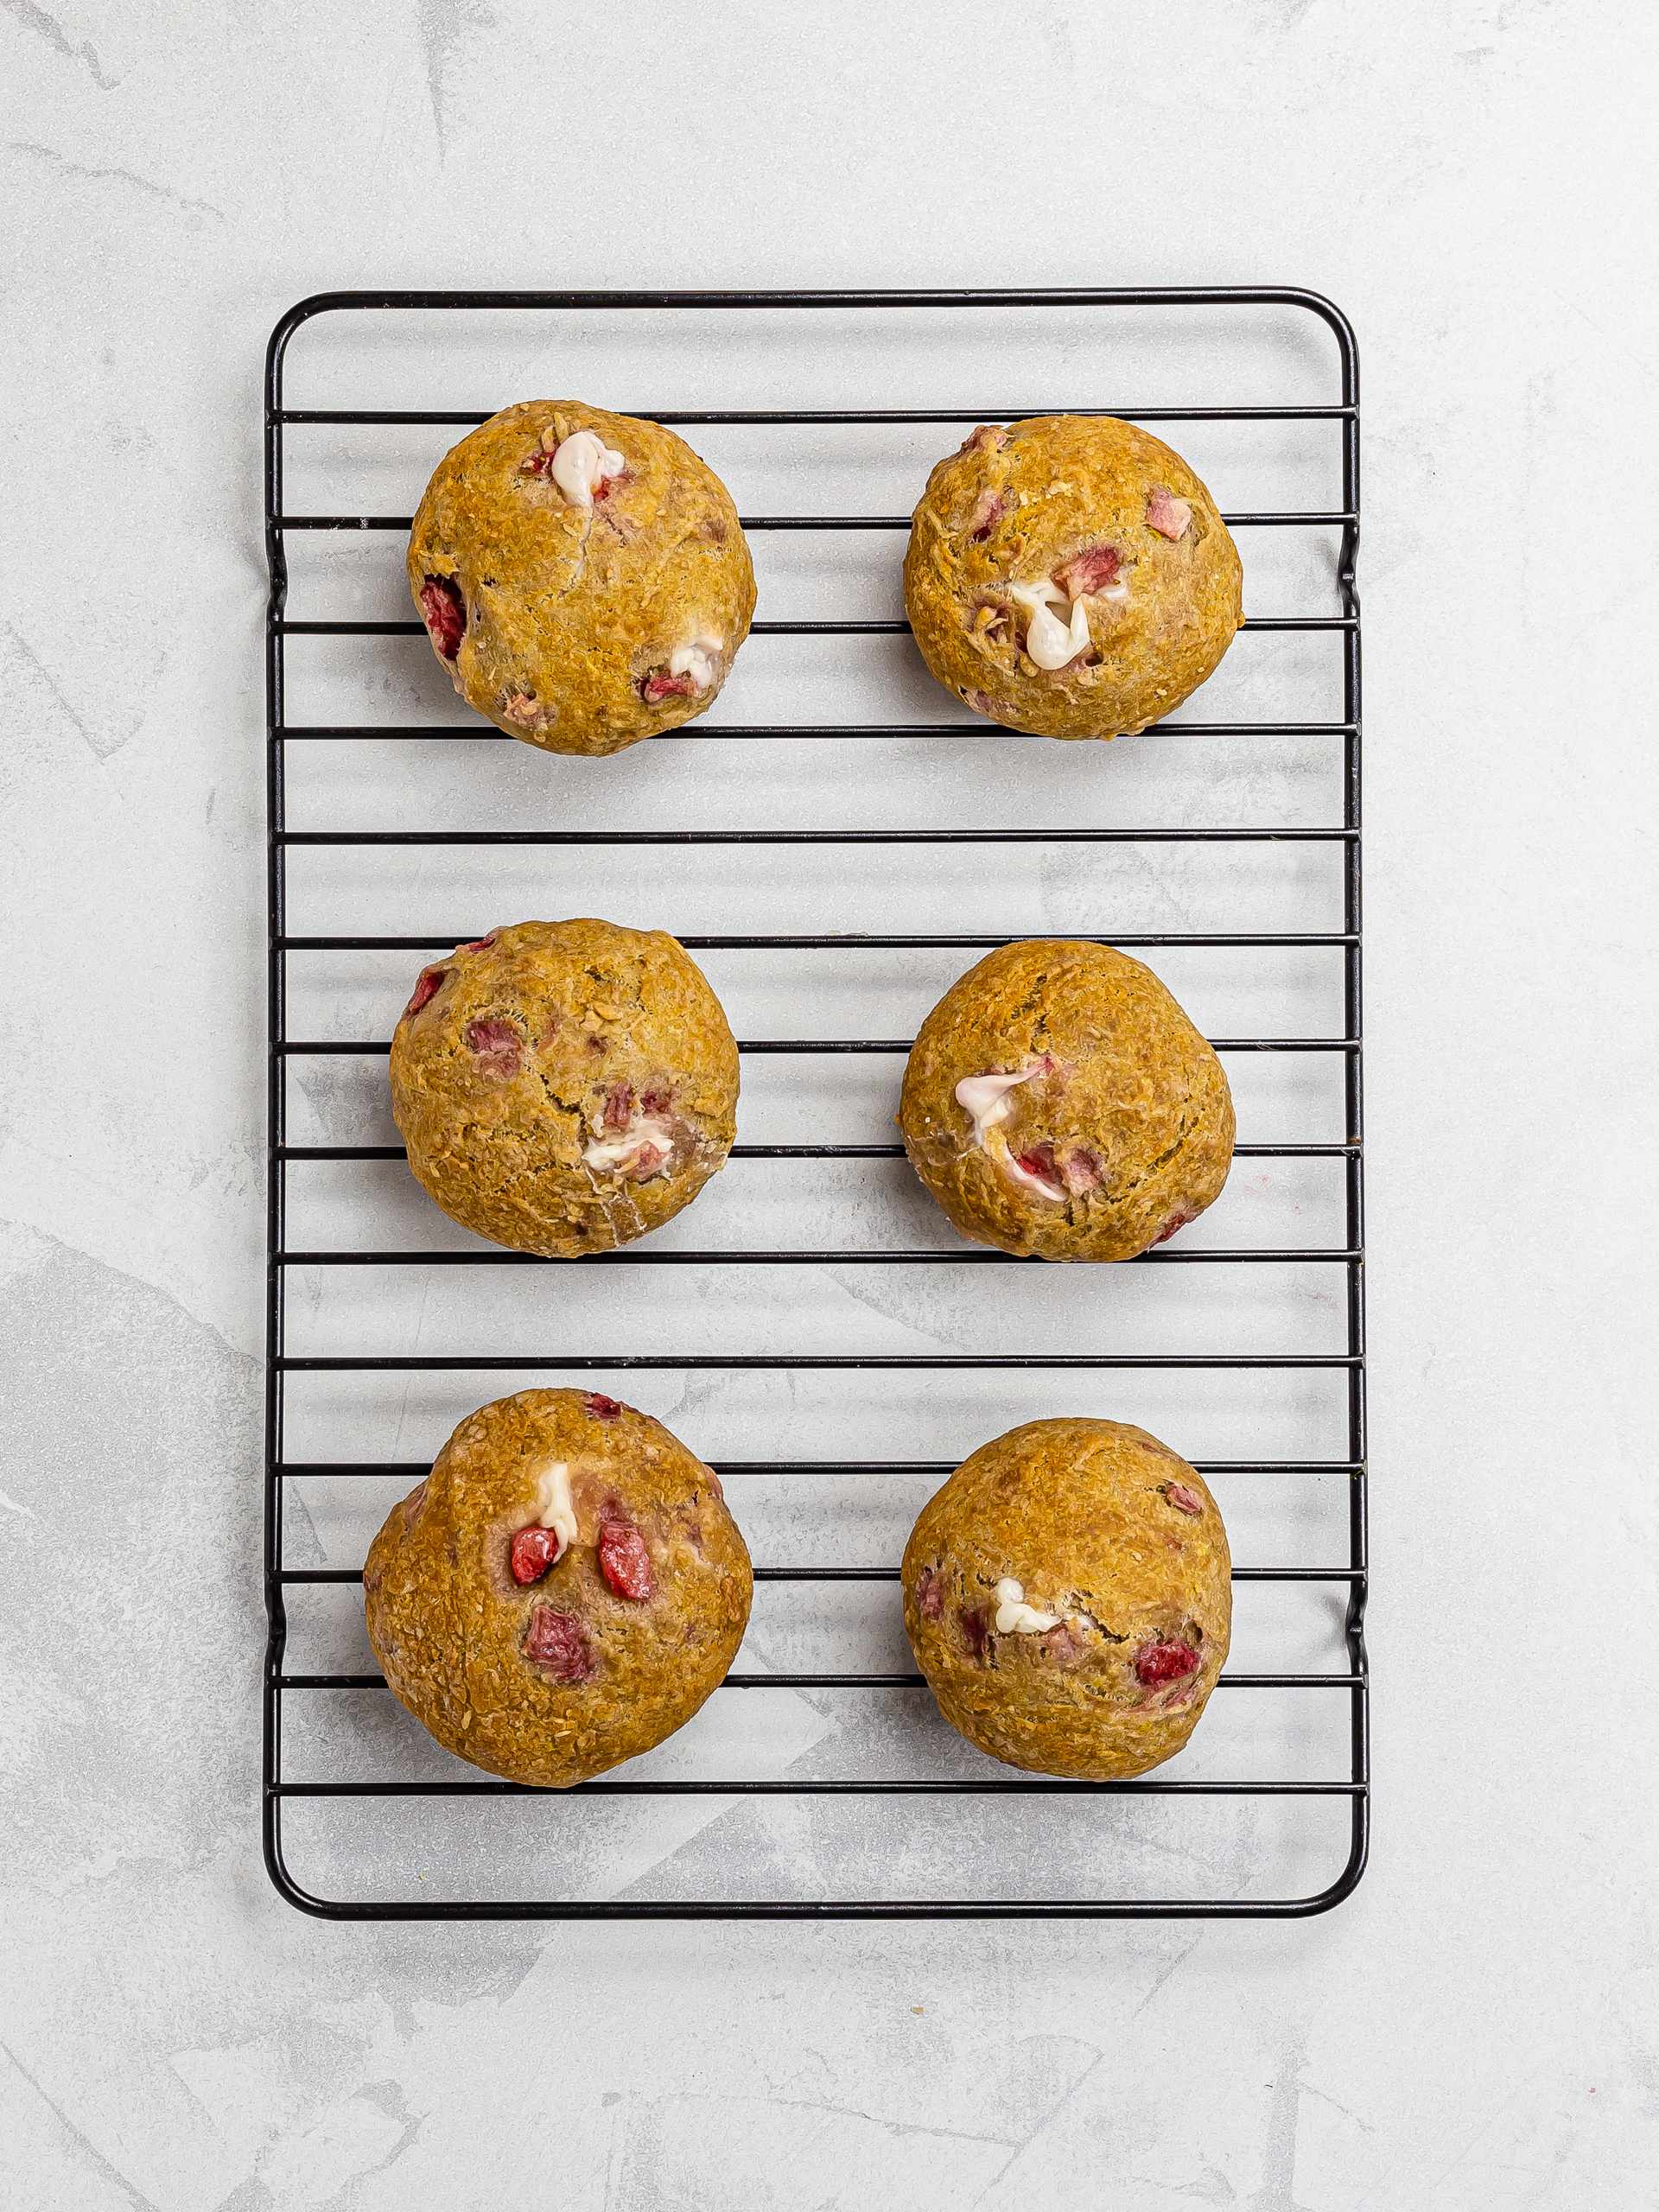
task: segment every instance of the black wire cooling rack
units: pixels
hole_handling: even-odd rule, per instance
[[[1355,568],[1359,520],[1357,354],[1351,326],[1332,303],[1306,290],[1229,289],[992,293],[339,293],[308,298],[283,316],[269,343],[265,405],[269,887],[269,1160],[264,1830],[266,1866],[279,1892],[304,1910],[334,1917],[798,1918],[1302,1916],[1325,1910],[1352,1892],[1366,1862],[1369,1808],[1361,1067],[1360,639]],[[350,1749],[321,1779],[289,1772],[292,1702],[328,1691],[386,1695],[377,1673],[284,1671],[291,1603],[318,1586],[360,1581],[359,1567],[290,1566],[284,1557],[285,1491],[302,1477],[420,1478],[424,1463],[284,1458],[285,1402],[291,1376],[458,1370],[478,1377],[475,1403],[495,1372],[764,1371],[855,1376],[890,1370],[951,1374],[1027,1370],[1330,1370],[1346,1392],[1345,1458],[1201,1459],[1205,1474],[1344,1478],[1348,1555],[1339,1565],[1240,1565],[1235,1583],[1326,1585],[1345,1592],[1347,1671],[1224,1674],[1222,1695],[1287,1688],[1346,1700],[1348,1772],[1339,1778],[1153,1776],[1117,1784],[1074,1784],[985,1765],[967,1775],[632,1779],[626,1770],[573,1794],[585,1798],[707,1797],[998,1798],[1347,1800],[1346,1863],[1325,1886],[1295,1896],[565,1897],[315,1894],[290,1872],[284,1853],[283,1810],[302,1802],[468,1798],[480,1808],[532,1794],[470,1772],[420,1779],[352,1773]],[[1050,411],[1111,413],[1142,422],[1333,425],[1340,490],[1324,507],[1226,515],[1236,531],[1319,524],[1337,531],[1337,613],[1249,618],[1247,629],[1339,632],[1342,709],[1339,721],[1173,722],[1166,728],[1233,745],[1288,736],[1321,741],[1340,753],[1341,821],[1321,825],[1019,828],[289,828],[287,810],[290,748],[395,737],[498,741],[492,728],[289,722],[284,707],[291,637],[421,634],[417,620],[288,620],[288,535],[300,531],[407,531],[409,516],[289,512],[283,505],[285,440],[293,427],[346,426],[368,436],[395,425],[432,426],[431,461],[447,442],[521,391],[468,410],[286,407],[284,357],[296,331],[318,315],[554,314],[588,318],[764,311],[802,317],[936,311],[965,324],[978,310],[1033,308],[1098,313],[1272,309],[1313,317],[1335,338],[1339,397],[1317,404],[1135,406],[1132,390],[1059,410],[1041,392],[988,392],[976,407],[631,411],[678,426],[968,425]],[[296,847],[353,849],[372,861],[387,848],[734,847],[733,865],[758,848],[1154,845],[1316,844],[1340,851],[1340,931],[1110,933],[1121,946],[1313,947],[1341,961],[1343,1034],[1215,1038],[1223,1054],[1339,1054],[1346,1127],[1338,1143],[1241,1143],[1237,1156],[1340,1161],[1345,1231],[1340,1249],[1157,1249],[1133,1266],[1244,1266],[1294,1259],[1340,1270],[1346,1290],[1344,1349],[1230,1353],[1004,1351],[936,1356],[786,1353],[674,1356],[618,1348],[506,1354],[292,1356],[288,1350],[290,1272],[421,1263],[438,1267],[1031,1267],[979,1249],[658,1249],[653,1242],[571,1264],[481,1247],[431,1251],[289,1249],[289,1177],[322,1162],[397,1160],[397,1146],[289,1144],[289,1076],[305,1055],[384,1056],[386,1040],[297,1038],[289,1030],[290,963],[296,956],[406,950],[411,968],[464,935],[289,935],[287,872]],[[1017,935],[956,931],[880,935],[687,934],[692,951],[945,949],[972,955]],[[734,1671],[725,1688],[918,1691],[913,1673]],[[722,1473],[944,1476],[951,1460],[715,1460]],[[745,1038],[742,1055],[903,1055],[907,1038]],[[905,531],[906,514],[745,514],[746,531]],[[901,1147],[740,1143],[733,1160],[896,1160]],[[898,1567],[761,1563],[756,1583],[898,1582]],[[903,620],[754,622],[754,636],[904,634]],[[845,738],[874,731],[820,721],[709,729],[710,740]],[[903,726],[906,736],[960,736],[955,723]],[[467,917],[467,930],[505,916]]]

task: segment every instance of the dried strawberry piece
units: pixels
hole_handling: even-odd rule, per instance
[[[1136,1677],[1143,1686],[1150,1688],[1180,1680],[1196,1670],[1199,1663],[1198,1652],[1188,1643],[1179,1640],[1142,1647],[1135,1662]]]
[[[1104,1178],[1098,1157],[1086,1148],[1077,1147],[1065,1154],[1059,1161],[1059,1173],[1068,1192],[1078,1197],[1100,1186]]]
[[[976,1608],[958,1608],[957,1622],[970,1655],[977,1661],[984,1658],[989,1637],[989,1610],[983,1606]]]
[[[1168,1241],[1181,1229],[1198,1218],[1198,1215],[1183,1205],[1178,1205],[1166,1218],[1153,1240],[1154,1245]]]
[[[462,946],[461,950],[467,952],[474,952],[486,949],[493,945],[499,933],[498,929],[478,940],[473,941]]]
[[[1147,499],[1147,518],[1148,526],[1172,542],[1179,542],[1191,524],[1192,510],[1188,502],[1173,497],[1166,486],[1154,486]]]
[[[641,696],[647,703],[655,702],[670,696],[691,696],[696,695],[698,687],[689,670],[676,677],[659,671],[648,675],[640,684]]]
[[[1184,1514],[1195,1516],[1203,1515],[1203,1503],[1201,1498],[1189,1486],[1173,1481],[1162,1487],[1162,1494],[1172,1506]]]
[[[1052,1141],[1045,1141],[1017,1156],[1017,1164],[1028,1174],[1052,1182],[1057,1179],[1058,1175]]]
[[[648,1141],[640,1144],[635,1155],[626,1172],[629,1179],[638,1182],[649,1179],[657,1173],[670,1156],[668,1149]]]
[[[564,1546],[556,1530],[534,1526],[519,1530],[512,1538],[511,1548],[511,1569],[515,1581],[523,1586],[538,1581],[561,1557]]]
[[[627,1128],[632,1118],[632,1092],[631,1084],[621,1082],[612,1086],[607,1095],[603,1112],[603,1128],[613,1130],[622,1130]]]
[[[593,489],[592,497],[596,505],[608,499],[613,491],[622,487],[632,480],[632,472],[625,469],[613,477],[601,477]]]
[[[422,972],[413,993],[404,1010],[404,1019],[420,1012],[429,1001],[440,988],[448,972],[444,968],[427,969]]]
[[[958,450],[963,453],[982,450],[992,452],[1000,451],[1009,442],[1010,433],[1001,426],[981,425],[972,431]]]
[[[599,1419],[609,1421],[620,1418],[624,1409],[621,1403],[608,1396],[596,1393],[583,1394],[583,1402],[588,1410]]]
[[[589,1680],[594,1672],[594,1657],[577,1619],[546,1605],[537,1605],[532,1611],[530,1626],[522,1648],[524,1656],[563,1681],[577,1681]]]
[[[505,1080],[517,1076],[522,1069],[524,1042],[517,1028],[507,1021],[480,1017],[467,1024],[464,1035],[467,1046],[473,1054],[478,1073]]]
[[[674,1093],[671,1086],[657,1086],[646,1090],[641,1096],[639,1103],[641,1114],[647,1117],[658,1116],[665,1112],[671,1105]]]
[[[608,1520],[602,1523],[599,1546],[600,1564],[607,1583],[615,1593],[639,1602],[652,1598],[653,1588],[652,1562],[645,1541],[637,1528],[621,1520]]]
[[[426,575],[418,597],[423,619],[433,641],[442,658],[453,663],[466,628],[466,614],[461,590],[452,577]]]
[[[915,1592],[915,1599],[918,1611],[925,1619],[938,1620],[943,1612],[943,1575],[938,1568],[925,1568],[918,1578]]]
[[[1121,565],[1121,555],[1116,546],[1099,545],[1080,552],[1054,573],[1054,579],[1066,592],[1071,601],[1100,591],[1115,582]]]
[[[550,474],[555,455],[553,452],[538,447],[519,463],[519,473],[534,478],[545,479]]]
[[[990,537],[998,523],[1007,511],[1009,503],[1001,491],[988,487],[981,495],[970,521],[969,534],[972,543],[983,543]]]

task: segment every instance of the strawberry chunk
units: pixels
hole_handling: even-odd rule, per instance
[[[1166,486],[1154,486],[1147,497],[1147,518],[1149,527],[1172,542],[1179,542],[1191,525],[1192,510],[1188,502],[1173,497]]]
[[[1071,601],[1101,591],[1116,582],[1121,565],[1121,556],[1117,548],[1108,543],[1084,550],[1055,572],[1054,580],[1065,589]]]
[[[467,1024],[464,1033],[466,1045],[474,1056],[475,1068],[480,1074],[499,1079],[511,1079],[518,1074],[523,1065],[524,1042],[515,1026],[503,1020],[478,1019]]]
[[[544,1605],[535,1606],[522,1649],[525,1657],[562,1681],[580,1681],[590,1679],[595,1670],[593,1655],[577,1619]]]
[[[599,1419],[611,1421],[620,1418],[624,1409],[621,1403],[608,1396],[596,1393],[584,1394],[583,1402],[588,1410]]]
[[[1197,1670],[1199,1663],[1198,1652],[1185,1641],[1179,1640],[1147,1645],[1138,1653],[1135,1662],[1136,1676],[1142,1685],[1150,1688],[1180,1680]]]
[[[641,696],[647,703],[655,702],[670,696],[694,696],[698,688],[690,672],[686,671],[678,676],[669,675],[665,671],[658,671],[649,675],[640,685]]]
[[[1203,1501],[1189,1486],[1173,1481],[1164,1486],[1162,1493],[1170,1504],[1182,1513],[1194,1516],[1201,1516],[1203,1511]]]
[[[1001,492],[988,487],[982,493],[970,521],[969,535],[973,543],[983,543],[991,536],[998,523],[1007,511],[1008,502]]]
[[[1104,1178],[1098,1158],[1086,1148],[1077,1147],[1065,1154],[1059,1161],[1059,1172],[1067,1191],[1073,1196],[1081,1196],[1100,1186]]]
[[[620,1520],[608,1520],[602,1524],[599,1547],[600,1564],[607,1583],[613,1592],[637,1602],[651,1599],[654,1588],[650,1554],[638,1529]]]
[[[435,645],[445,661],[454,662],[466,626],[466,614],[461,590],[453,578],[429,575],[423,579],[419,598],[423,620]]]
[[[625,1081],[613,1085],[607,1094],[603,1113],[603,1128],[613,1130],[624,1130],[629,1126],[632,1112],[632,1087]]]
[[[526,1586],[542,1579],[561,1556],[564,1548],[557,1531],[537,1526],[518,1530],[512,1541],[510,1558],[514,1581]]]
[[[429,1001],[440,988],[448,971],[441,968],[423,970],[404,1011],[404,1017],[408,1018],[420,1012]]]

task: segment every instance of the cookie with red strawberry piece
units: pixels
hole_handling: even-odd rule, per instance
[[[671,936],[583,918],[556,924],[531,921],[498,929],[423,969],[393,1035],[390,1066],[393,1111],[413,1173],[440,1208],[474,1233],[516,1249],[562,1258],[622,1246],[673,1217],[724,1164],[734,1136],[740,1065],[736,1045],[719,1001],[696,963]]]
[[[438,465],[415,516],[406,560],[410,587],[434,650],[464,700],[507,734],[552,752],[601,756],[685,723],[713,705],[747,633],[756,600],[753,566],[734,501],[717,474],[671,429],[569,400],[511,405],[469,434]]]
[[[938,681],[978,713],[1015,729],[1063,739],[1102,738],[1141,730],[1169,714],[1215,671],[1242,621],[1242,569],[1235,545],[1207,489],[1182,457],[1149,432],[1116,418],[1052,416],[976,429],[959,451],[937,464],[914,512],[904,571],[906,614],[925,662]]]
[[[1025,1770],[1089,1781],[1134,1777],[1170,1758],[1186,1744],[1220,1675],[1230,1638],[1230,1557],[1220,1510],[1202,1478],[1174,1452],[1139,1427],[1103,1419],[1057,1419],[1029,1422],[978,1448],[922,1510],[905,1550],[901,1571],[906,1627],[918,1662],[947,1720],[982,1752]]]
[[[441,1745],[486,1771],[537,1787],[568,1788],[653,1747],[687,1722],[723,1679],[742,1641],[753,1589],[749,1556],[713,1473],[658,1421],[598,1393],[541,1389],[491,1403],[461,1421],[416,1491],[394,1508],[371,1547],[363,1578],[369,1639],[393,1694]]]
[[[1112,1261],[1135,1256],[1192,1223],[1221,1192],[1230,1163],[1236,1125],[1227,1077],[1215,1052],[1155,974],[1116,949],[1087,941],[1038,939],[999,947],[956,982],[923,1021],[906,1067],[898,1119],[908,1156],[927,1189],[962,1235],[1014,1254],[1058,1260]]]

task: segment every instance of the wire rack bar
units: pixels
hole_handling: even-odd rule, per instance
[[[753,1567],[755,1582],[828,1582],[898,1584],[901,1579],[899,1568],[889,1567]],[[1352,1568],[1276,1567],[1231,1569],[1233,1582],[1320,1582],[1353,1580],[1357,1571]],[[331,1568],[324,1569],[285,1569],[279,1578],[283,1585],[356,1585],[361,1583],[362,1568]]]
[[[785,742],[887,738],[964,740],[995,736],[1006,742],[1013,734],[964,719],[945,723],[897,723],[809,726],[733,725],[702,719],[662,734],[652,743],[761,740]],[[480,721],[477,724],[285,725],[283,741],[311,741],[520,742],[495,727]],[[1142,736],[1350,736],[1351,726],[1341,722],[1247,722],[1191,723],[1177,721],[1151,725]]]
[[[1357,357],[1351,328],[1329,301],[1291,287],[991,292],[353,292],[302,301],[276,327],[268,352],[265,421],[270,957],[265,1575],[269,1626],[264,1713],[266,1863],[289,1901],[323,1917],[811,1919],[1306,1916],[1346,1897],[1363,1872],[1369,1830],[1361,1046],[1360,645],[1355,567],[1359,514]],[[293,532],[398,533],[404,516],[285,512],[283,486],[285,435],[321,427],[474,426],[494,409],[289,409],[283,398],[283,361],[293,334],[318,315],[694,312],[783,316],[810,311],[880,317],[901,309],[944,314],[1059,308],[1090,310],[1270,308],[1312,315],[1336,343],[1340,397],[1317,404],[1068,407],[1148,423],[1300,423],[1328,432],[1340,459],[1337,495],[1316,506],[1265,505],[1227,516],[1233,528],[1335,530],[1338,611],[1249,617],[1249,633],[1330,633],[1343,659],[1341,719],[1168,722],[1147,736],[1336,740],[1342,752],[1342,821],[1325,826],[901,830],[289,830],[286,821],[287,746],[299,742],[514,742],[487,725],[289,723],[283,659],[289,638],[421,637],[415,620],[289,620],[285,540]],[[1259,844],[1329,846],[1341,874],[1342,927],[1318,931],[1112,933],[1096,939],[1121,945],[1321,949],[1342,961],[1344,1012],[1340,1036],[1212,1039],[1219,1052],[1339,1055],[1345,1121],[1339,1141],[1238,1146],[1240,1157],[1328,1159],[1341,1164],[1345,1224],[1339,1246],[1150,1253],[1153,1264],[1313,1262],[1344,1271],[1344,1349],[1257,1353],[647,1354],[292,1356],[286,1350],[285,1282],[292,1268],[537,1264],[532,1255],[495,1252],[289,1250],[284,1229],[289,1164],[401,1160],[401,1146],[289,1145],[285,1125],[289,1059],[385,1053],[385,1043],[289,1036],[286,962],[295,954],[438,951],[469,938],[290,935],[285,919],[290,849],[792,847]],[[573,1793],[543,1793],[492,1780],[289,1779],[283,1772],[283,1698],[315,1690],[383,1691],[380,1675],[284,1671],[289,1592],[360,1581],[360,1568],[289,1568],[282,1554],[286,1486],[308,1479],[420,1480],[428,1463],[287,1459],[283,1405],[289,1376],[360,1374],[1110,1371],[1114,1370],[1331,1373],[1347,1392],[1346,1457],[1198,1461],[1201,1472],[1341,1480],[1348,1495],[1349,1559],[1343,1564],[1266,1563],[1234,1570],[1236,1583],[1345,1588],[1348,1672],[1226,1675],[1228,1691],[1319,1690],[1347,1700],[1350,1770],[1345,1777],[1146,1778],[1098,1785],[1022,1775],[600,1779]],[[1330,1800],[1350,1806],[1347,1863],[1325,1888],[1305,1897],[822,1898],[319,1897],[295,1879],[283,1856],[283,1801],[596,1796],[950,1798],[1059,1796]],[[897,408],[632,410],[676,426],[913,427],[1005,421],[1057,410],[1047,407]],[[601,1262],[701,1267],[1016,1264],[982,1249],[753,1250],[597,1255]],[[1014,740],[963,718],[933,723],[693,725],[674,734],[687,742]],[[976,950],[1011,941],[1004,936],[946,931],[912,935],[703,935],[683,939],[694,950]],[[943,1478],[949,1461],[853,1459],[717,1461],[721,1478]],[[908,1691],[922,1685],[913,1673],[736,1671],[731,1689]],[[906,515],[779,513],[747,516],[749,531],[901,532]],[[910,1039],[758,1038],[740,1046],[745,1054],[906,1054]],[[736,1146],[737,1160],[899,1160],[903,1147],[891,1144]],[[894,1584],[896,1567],[777,1564],[757,1571],[762,1583]],[[904,637],[901,619],[757,622],[758,637]]]
[[[912,518],[908,515],[879,517],[804,516],[744,516],[738,518],[745,534],[769,531],[909,531]],[[276,526],[284,531],[408,532],[413,526],[414,516],[284,515],[275,518]],[[1223,514],[1222,520],[1231,529],[1249,527],[1340,525],[1357,521],[1356,515],[1336,512],[1287,512]]]
[[[717,1459],[711,1463],[721,1480],[760,1476],[898,1475],[941,1480],[954,1471],[957,1462],[889,1459],[736,1461]],[[284,1478],[382,1478],[415,1484],[430,1473],[432,1462],[285,1461],[274,1471]],[[1318,1477],[1356,1475],[1363,1470],[1355,1463],[1344,1460],[1199,1460],[1190,1462],[1202,1475],[1281,1474]],[[1252,1577],[1265,1573],[1267,1570],[1249,1570]]]
[[[738,1145],[732,1146],[729,1160],[777,1160],[901,1159],[906,1156],[902,1144],[880,1145],[827,1144],[817,1145]],[[406,1149],[403,1145],[340,1146],[283,1146],[280,1154],[284,1162],[338,1160],[406,1160]],[[1268,1145],[1235,1144],[1234,1158],[1345,1158],[1354,1154],[1357,1147],[1345,1144],[1306,1144]]]

